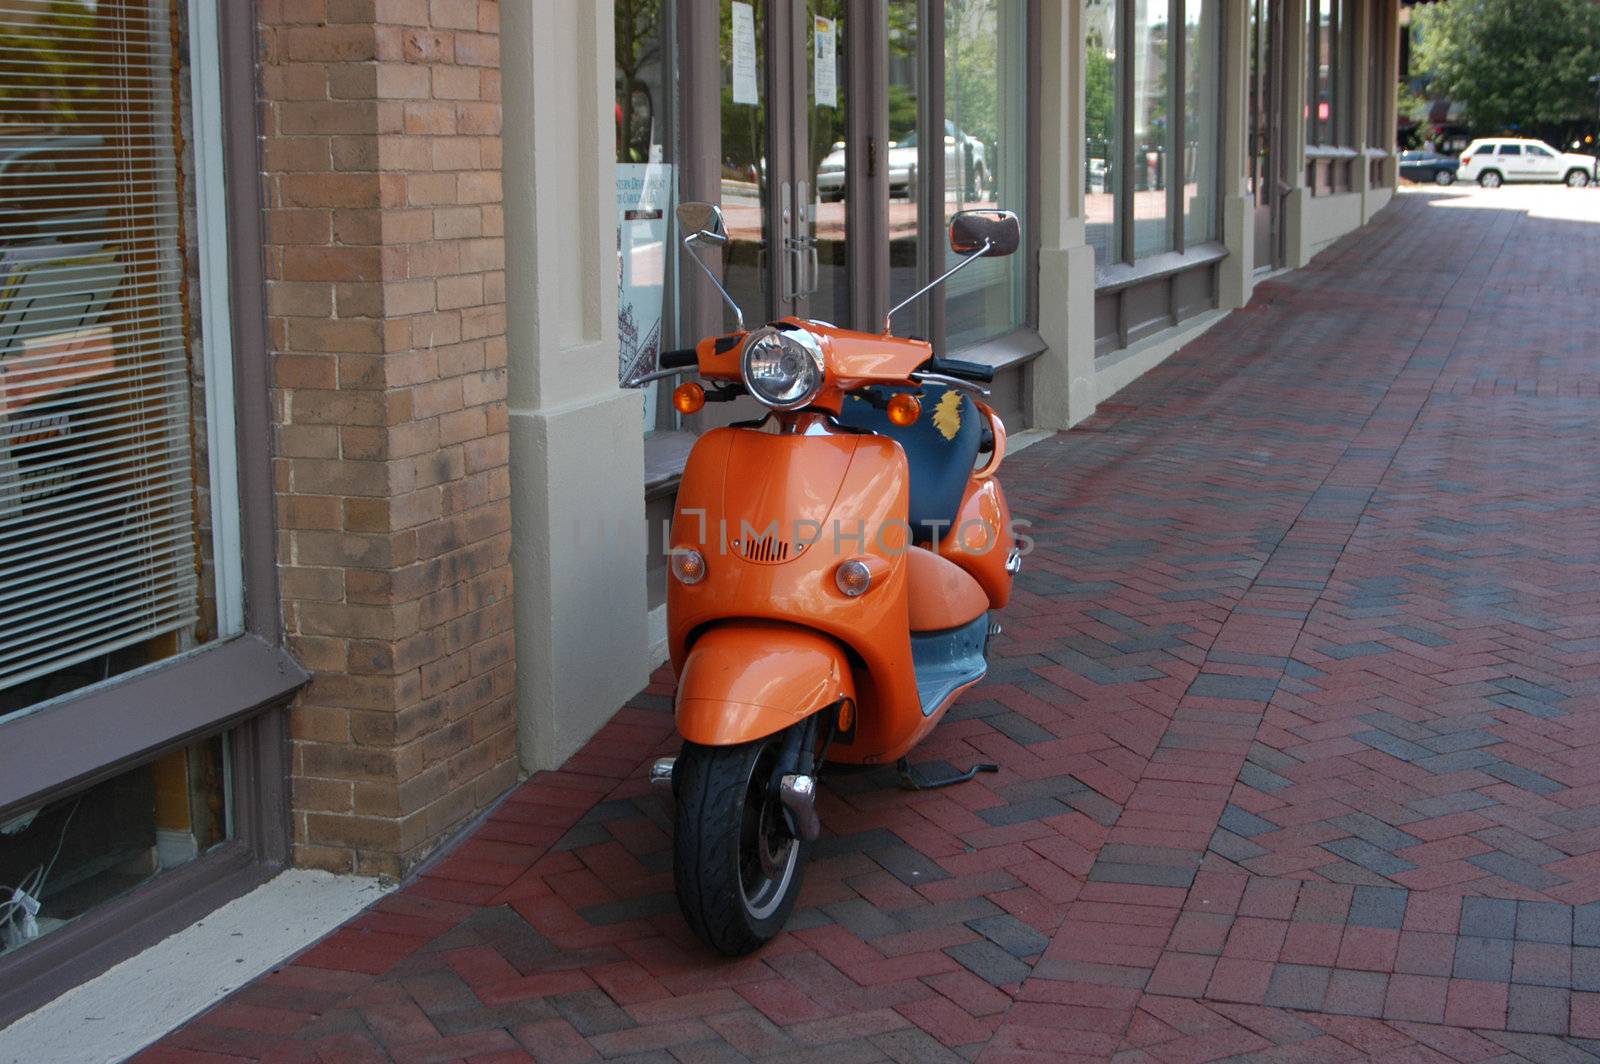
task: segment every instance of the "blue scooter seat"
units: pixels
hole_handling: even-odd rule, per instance
[[[846,397],[840,419],[844,425],[896,439],[907,456],[909,471],[909,519],[915,543],[932,542],[949,533],[974,467],[982,437],[981,414],[968,396],[953,389],[929,384],[918,393],[922,403],[921,417],[910,426],[896,426],[889,419],[886,412],[854,394]]]

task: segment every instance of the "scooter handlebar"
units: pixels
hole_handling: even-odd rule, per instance
[[[992,383],[995,371],[992,367],[979,363],[933,356],[924,364],[924,368],[931,373],[979,383]]]
[[[917,371],[910,374],[910,380],[919,385],[936,385],[967,393],[975,398],[987,398],[990,394],[990,390],[967,379],[934,372]]]
[[[697,365],[698,357],[696,349],[690,348],[662,352],[658,360],[658,365],[663,369],[678,369],[691,367]]]

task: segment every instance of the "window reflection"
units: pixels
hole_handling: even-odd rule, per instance
[[[725,285],[748,319],[756,322],[769,316],[770,304],[765,275],[767,252],[763,203],[768,201],[768,124],[766,22],[769,15],[767,0],[745,0],[723,4],[721,23],[721,57],[722,71],[720,140],[721,152],[720,202],[730,242],[722,250]]]
[[[1311,23],[1310,53],[1313,57],[1311,95],[1314,112],[1310,115],[1308,141],[1315,144],[1332,144],[1335,107],[1333,87],[1334,39],[1333,13],[1335,0],[1314,0],[1310,5]]]
[[[810,0],[807,20],[807,91],[811,188],[809,210],[811,231],[801,237],[814,240],[815,257],[808,285],[811,316],[843,325],[851,324],[850,281],[846,238],[849,218],[846,183],[846,146],[849,84],[848,65],[845,61],[849,24],[846,0]],[[820,81],[824,91],[820,96],[817,90]]]
[[[945,0],[944,184],[942,191],[945,223],[960,209],[1003,208],[1023,214],[1026,196],[1027,106],[1026,0]],[[946,346],[960,348],[1008,333],[1024,323],[1026,254],[1021,254],[977,263],[952,279],[946,291]],[[947,269],[959,259],[946,251]]]
[[[1133,163],[1135,248],[1136,258],[1171,250],[1174,244],[1168,218],[1167,185],[1171,159],[1169,102],[1170,43],[1166,0],[1133,0],[1134,47],[1134,93],[1133,97],[1134,143]]]
[[[1219,0],[1186,0],[1184,12],[1185,53],[1184,118],[1184,240],[1186,246],[1206,242],[1216,237],[1219,129],[1218,116]]]
[[[1118,266],[1216,240],[1219,222],[1222,0],[1081,0],[1085,34],[1085,240],[1094,250],[1097,269]]]
[[[919,144],[917,134],[920,102],[921,46],[917,0],[893,0],[889,6],[888,139],[886,158],[890,189],[888,216],[890,288],[889,305],[896,306],[919,288]],[[919,302],[895,315],[893,329],[902,334],[926,334],[924,301]]]
[[[671,80],[672,6],[660,0],[617,0],[615,11],[616,174],[618,281],[619,381],[653,370],[660,350],[674,346],[670,341],[675,306],[669,238],[675,188]],[[671,381],[645,388],[645,432],[676,425],[675,411],[661,398]]]
[[[1087,242],[1094,248],[1097,267],[1120,261],[1121,228],[1116,207],[1115,185],[1119,178],[1116,162],[1120,155],[1119,72],[1117,61],[1117,24],[1115,0],[1086,0],[1084,10],[1086,33],[1086,72],[1085,214]]]

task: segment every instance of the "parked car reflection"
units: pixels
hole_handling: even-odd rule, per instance
[[[993,188],[987,146],[980,140],[958,129],[952,120],[945,123],[945,182],[947,190],[960,190],[966,200],[985,198]],[[918,187],[919,143],[917,131],[913,130],[901,140],[889,142],[886,162],[891,196],[914,200]],[[819,165],[816,181],[818,193],[827,202],[842,200],[845,194],[846,172],[846,144],[840,140]]]

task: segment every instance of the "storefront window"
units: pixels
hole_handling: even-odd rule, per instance
[[[1336,0],[1338,25],[1336,94],[1338,98],[1335,132],[1339,145],[1354,147],[1356,134],[1354,86],[1358,74],[1355,58],[1355,49],[1357,33],[1356,0]]]
[[[1368,120],[1367,145],[1390,151],[1395,145],[1395,132],[1389,119],[1388,98],[1393,89],[1394,73],[1390,65],[1391,23],[1389,18],[1391,14],[1384,4],[1371,3],[1367,6],[1370,22],[1369,36],[1371,56],[1367,65],[1369,79],[1368,88],[1369,104],[1367,110]]]
[[[1135,259],[1171,250],[1173,246],[1172,230],[1168,220],[1168,197],[1166,191],[1171,159],[1170,42],[1166,0],[1133,0],[1134,50],[1130,58],[1133,65],[1134,173]]]
[[[1001,208],[1025,215],[1027,150],[1027,6],[1024,0],[945,0],[944,213],[946,224],[955,213],[964,209]],[[946,345],[954,350],[1008,333],[1024,324],[1027,256],[1022,255],[980,262],[954,277],[946,289]],[[948,253],[947,268],[959,260]]]
[[[894,0],[888,8],[888,129],[887,162],[890,198],[887,210],[889,245],[889,306],[898,305],[918,289],[920,283],[919,188],[919,109],[921,105],[922,49],[917,2]],[[899,312],[892,327],[902,334],[922,334],[925,309],[921,301]]]
[[[1333,145],[1336,141],[1334,122],[1338,109],[1335,91],[1336,31],[1335,14],[1336,0],[1308,0],[1308,53],[1311,58],[1308,114],[1307,119],[1307,143],[1314,145]]]
[[[688,160],[717,165],[715,189],[730,239],[715,252],[729,294],[748,322],[794,314],[856,327],[879,328],[883,311],[900,304],[956,262],[947,249],[947,223],[959,210],[999,208],[1025,215],[1028,198],[1030,39],[1028,28],[1036,0],[891,0],[877,9],[843,0],[718,0],[719,60],[685,65],[683,139]],[[943,349],[970,347],[1013,332],[1027,323],[1030,261],[1023,254],[979,263],[893,315],[894,332],[928,337]],[[689,285],[683,297],[711,316],[713,300],[709,287]],[[711,52],[687,19],[683,48]],[[692,167],[692,180],[709,184],[712,176]],[[701,129],[694,116],[718,116]]]
[[[1186,0],[1184,30],[1185,46],[1183,187],[1184,239],[1188,245],[1203,243],[1216,238],[1218,212],[1216,198],[1218,176],[1220,135],[1218,124],[1220,92],[1218,69],[1220,54],[1219,28],[1221,0]]]
[[[232,836],[227,745],[221,736],[176,751],[79,792],[12,815],[0,822],[0,956],[26,947],[89,911],[122,895],[161,873],[192,861]]]
[[[1113,263],[1121,259],[1120,217],[1116,207],[1116,189],[1121,177],[1117,161],[1120,157],[1119,69],[1117,61],[1117,0],[1086,0],[1084,10],[1086,26],[1086,72],[1085,217],[1088,243],[1094,248],[1097,267]]]
[[[675,187],[672,128],[673,96],[671,80],[672,5],[662,0],[615,0],[616,97],[619,381],[652,370],[662,348],[673,317],[670,243]],[[659,400],[668,383],[645,387],[645,427],[647,432],[674,424],[670,405]]]
[[[1082,0],[1086,35],[1086,236],[1101,270],[1214,241],[1217,237],[1221,90],[1221,0]],[[1174,37],[1173,15],[1179,16],[1178,37]]]
[[[1349,191],[1353,187],[1354,159],[1347,151],[1324,151],[1315,149],[1354,149],[1357,134],[1353,93],[1356,71],[1354,57],[1357,6],[1354,0],[1307,0],[1308,85],[1305,123],[1308,151],[1306,185],[1314,194]]]
[[[0,723],[33,711],[52,699],[183,653],[242,628],[235,522],[212,518],[238,505],[226,319],[206,297],[225,242],[205,221],[209,176],[197,171],[190,55],[173,55],[174,42],[193,38],[181,6],[116,0],[0,0],[0,362]]]
[[[810,273],[807,285],[810,315],[844,325],[851,320],[851,277],[847,243],[850,207],[845,177],[851,99],[848,66],[840,61],[848,53],[851,24],[846,0],[810,0],[806,24],[808,62],[805,101],[809,140],[809,165],[802,171],[812,179],[807,204],[800,209],[809,215],[811,233],[802,235],[815,255],[809,268],[802,263],[802,273]]]
[[[769,259],[763,203],[769,202],[769,108],[767,39],[768,0],[728,0],[721,15],[720,165],[720,200],[730,241],[721,251],[726,287],[751,320],[765,317],[770,287],[768,275]]]

